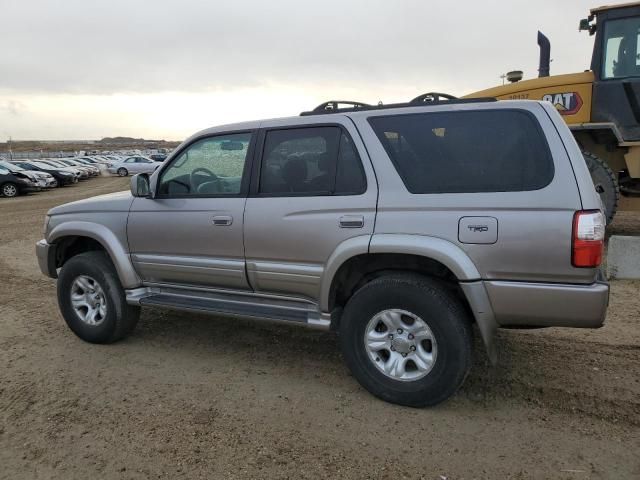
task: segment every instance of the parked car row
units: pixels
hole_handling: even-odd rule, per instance
[[[126,156],[114,155],[96,155],[64,158],[51,158],[9,161],[0,159],[0,196],[7,197],[13,197],[22,194],[69,185],[106,173],[122,176],[139,173],[152,173],[161,163],[141,155]]]

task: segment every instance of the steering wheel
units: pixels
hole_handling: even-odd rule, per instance
[[[204,167],[199,167],[195,169],[190,173],[190,177],[191,191],[195,192],[201,183],[210,182],[218,180],[218,177],[212,172],[208,169]],[[199,172],[204,172],[210,179],[205,180],[205,182],[197,182],[196,175]]]
[[[448,94],[436,92],[431,92],[420,95],[412,100],[411,100],[410,104],[418,104],[434,102],[439,102],[441,98],[449,100],[455,100],[457,97]]]

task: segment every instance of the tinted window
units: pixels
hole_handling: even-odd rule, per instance
[[[523,191],[540,189],[549,184],[553,177],[554,170],[553,163],[544,135],[534,118],[525,112],[510,110],[486,110],[470,112],[444,112],[400,115],[384,117],[372,117],[369,121],[407,187],[411,193],[449,193]]]
[[[231,195],[240,193],[252,133],[241,133],[212,137],[200,140],[192,144],[173,161],[168,168],[163,171],[159,184],[159,193],[166,195]]]
[[[268,194],[330,195],[360,194],[366,190],[366,182],[360,159],[349,137],[338,127],[310,127],[268,131],[266,135],[260,175],[260,192]]]

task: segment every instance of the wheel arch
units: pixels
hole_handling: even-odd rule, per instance
[[[63,223],[53,229],[48,236],[48,241],[54,248],[50,249],[49,254],[54,256],[52,260],[57,268],[61,267],[72,256],[85,251],[102,250],[107,253],[117,272],[120,282],[124,288],[134,288],[140,285],[141,281],[134,268],[127,250],[112,231],[103,225],[90,222],[72,221]]]
[[[497,327],[489,299],[476,266],[461,248],[445,239],[418,235],[382,234],[364,238],[356,237],[349,240],[347,245],[341,245],[331,257],[327,265],[322,283],[320,304],[321,310],[326,312],[339,311],[351,295],[364,284],[382,275],[393,272],[411,272],[439,279],[456,293],[477,323],[491,360],[495,362],[496,356],[494,338]]]

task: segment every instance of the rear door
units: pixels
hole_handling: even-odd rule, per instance
[[[252,188],[245,212],[245,244],[247,271],[251,285],[256,291],[295,294],[317,300],[321,279],[328,259],[340,244],[354,237],[362,236],[368,239],[373,232],[377,195],[377,186],[373,170],[357,131],[348,118],[332,114],[330,122],[323,118],[269,121],[261,132],[257,160],[252,179]]]

